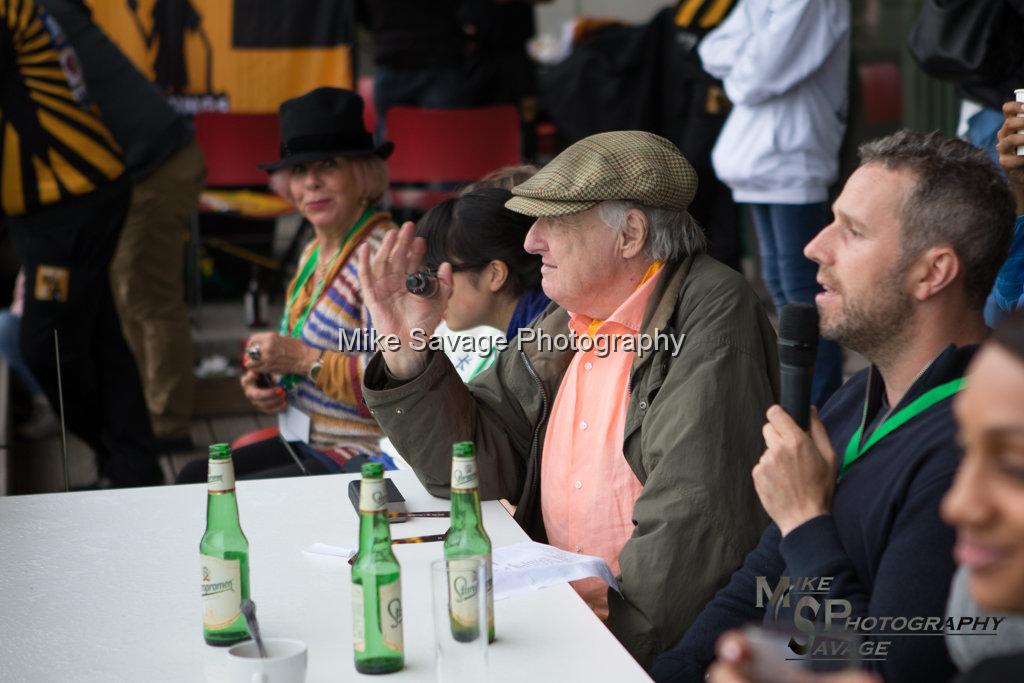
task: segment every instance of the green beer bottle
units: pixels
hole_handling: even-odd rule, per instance
[[[383,474],[383,466],[379,463],[371,462],[363,465],[359,509],[360,520],[358,552],[352,567],[352,624],[355,667],[360,673],[375,674],[395,672],[404,667],[400,566],[392,550],[387,509],[387,496]]]
[[[468,641],[473,639],[479,628],[477,624],[477,604],[473,594],[465,594],[465,587],[474,587],[477,582],[470,572],[459,572],[459,559],[478,558],[484,560],[486,575],[488,639],[492,643],[495,638],[493,598],[493,586],[491,552],[492,548],[491,542],[483,527],[473,442],[458,442],[453,445],[453,455],[451,489],[451,525],[444,542],[444,555],[449,567],[449,596],[453,635],[457,640]]]
[[[229,444],[220,443],[209,446],[207,518],[206,529],[200,543],[201,575],[201,589],[203,605],[203,636],[208,645],[225,646],[251,638],[240,609],[241,601],[250,596],[248,542],[240,527],[235,488],[233,465]]]

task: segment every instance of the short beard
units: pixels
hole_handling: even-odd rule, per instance
[[[898,266],[884,278],[877,290],[878,296],[865,297],[859,302],[846,301],[841,320],[826,327],[824,321],[821,328],[822,336],[861,354],[875,365],[886,366],[905,349],[914,307],[911,298],[902,292],[902,269]]]

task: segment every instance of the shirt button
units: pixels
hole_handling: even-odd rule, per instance
[[[642,410],[646,410],[647,406],[647,402],[645,401],[640,401],[639,404],[639,408]]]
[[[582,548],[579,544],[575,545],[575,551],[578,552],[582,552]]]
[[[584,366],[585,370],[589,371],[590,370],[592,369],[593,365],[592,363],[588,361],[589,362],[585,362]]]
[[[588,425],[585,421],[581,421],[579,425],[580,430],[586,430],[588,426]]]
[[[402,414],[403,412],[404,411],[400,408],[396,408],[396,414]]]
[[[577,489],[581,489],[582,487],[582,482],[578,480],[574,483],[574,487]]]

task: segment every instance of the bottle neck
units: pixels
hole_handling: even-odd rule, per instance
[[[359,551],[361,555],[368,550],[375,552],[386,548],[390,549],[391,540],[389,522],[385,512],[360,512]]]
[[[359,550],[360,554],[370,550],[376,551],[386,548],[390,551],[390,528],[387,513],[387,495],[384,480],[376,479],[363,479],[360,488],[360,523]]]
[[[482,526],[479,492],[478,476],[474,457],[462,457],[457,455],[452,459],[451,496],[451,524],[453,528],[473,528]]]
[[[207,527],[215,526],[219,528],[240,528],[237,500],[234,492],[211,493],[208,495],[207,516]]]
[[[460,490],[451,490],[451,528],[476,528],[482,526],[482,518],[479,494],[478,489]]]
[[[226,458],[210,459],[208,467],[208,489],[207,526],[214,524],[221,528],[239,527],[239,521],[232,458]]]

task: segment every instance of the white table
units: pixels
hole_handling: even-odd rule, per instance
[[[217,680],[222,675],[226,648],[207,647],[202,639],[198,547],[205,523],[206,489],[205,485],[0,498],[0,678],[4,681],[180,681]],[[357,545],[358,520],[346,493],[353,474],[237,482],[241,524],[250,542],[251,588],[264,636],[301,638],[309,647],[308,681],[347,681],[362,677],[354,670],[351,639],[350,568],[343,558],[306,554],[300,549],[310,544]],[[567,584],[563,584],[496,602],[497,641],[490,647],[490,681],[649,681],[648,677]],[[429,562],[442,556],[440,543],[395,545],[402,571],[406,668],[385,681],[434,681]],[[526,540],[525,534],[497,502],[484,503],[485,524],[495,548]],[[448,509],[448,501],[431,497],[410,472],[390,473],[413,511]],[[448,519],[418,519],[392,526],[393,537],[440,533],[447,529]]]

